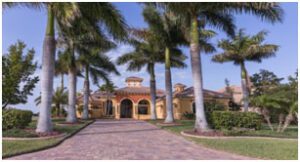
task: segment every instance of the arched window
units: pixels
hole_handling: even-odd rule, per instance
[[[196,112],[195,102],[193,102],[192,105],[192,111],[194,115]]]
[[[113,104],[111,100],[106,100],[106,115],[113,115]]]
[[[141,100],[138,104],[138,114],[145,114],[143,115],[149,114],[149,109],[150,105],[148,101],[146,100]]]

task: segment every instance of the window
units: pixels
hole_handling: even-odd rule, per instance
[[[195,102],[193,102],[192,107],[192,111],[194,115],[196,112]]]
[[[144,100],[143,100],[139,102],[138,105],[138,114],[145,114],[143,115],[149,114],[149,105],[150,105],[148,101]]]
[[[107,100],[105,106],[106,104],[106,115],[113,115],[113,104],[111,100]]]

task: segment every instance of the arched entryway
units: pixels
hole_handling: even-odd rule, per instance
[[[132,116],[133,104],[131,100],[127,99],[126,99],[122,101],[121,104],[121,112],[120,117],[123,118],[132,118]]]

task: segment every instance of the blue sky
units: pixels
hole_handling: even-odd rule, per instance
[[[266,69],[272,71],[277,75],[281,77],[286,77],[294,73],[298,66],[297,61],[298,30],[297,3],[280,3],[285,13],[283,23],[277,23],[273,25],[269,23],[260,21],[257,17],[249,15],[235,15],[235,21],[237,28],[245,28],[247,34],[255,34],[261,30],[268,30],[269,34],[266,39],[266,43],[278,44],[280,48],[275,57],[265,60],[261,63],[246,63],[249,74],[253,74],[259,71],[259,69]],[[41,65],[42,46],[46,23],[46,11],[37,11],[25,8],[18,7],[3,11],[2,16],[2,30],[3,35],[2,40],[2,53],[7,53],[8,47],[13,44],[18,40],[22,40],[26,43],[28,48],[33,48],[37,51],[35,58]],[[230,63],[221,64],[213,63],[211,59],[212,54],[202,54],[202,61],[204,85],[205,89],[217,90],[224,87],[224,79],[228,78],[231,84],[240,85],[240,68]],[[134,3],[124,3],[114,3],[124,16],[129,26],[134,27],[147,27],[141,14],[142,10],[141,5]],[[143,86],[149,86],[149,77],[144,68],[139,72],[127,72],[125,66],[118,66],[118,70],[121,72],[122,76],[112,76],[112,79],[118,87],[123,87],[125,78],[129,76],[138,76],[144,78]],[[193,81],[190,66],[190,57],[185,61],[188,65],[187,69],[172,69],[172,76],[173,84],[179,82],[191,86]],[[34,90],[34,96],[30,96],[27,104],[23,105],[15,105],[16,108],[30,109],[36,112],[38,109],[34,103],[34,99],[40,94],[40,82]],[[108,52],[107,55],[114,60],[119,56],[124,53],[131,51],[132,47],[123,44],[118,46],[118,48]],[[164,66],[159,64],[156,68],[157,84],[157,88],[164,89]],[[216,45],[217,40],[227,37],[224,33],[218,30],[213,29],[219,34],[210,41]],[[78,79],[77,91],[80,91],[83,87],[83,78]],[[59,86],[59,80],[57,77],[54,81],[54,87]],[[189,52],[188,48],[183,48],[184,53],[189,57]],[[40,70],[37,70],[36,75],[40,75]],[[92,86],[91,89],[96,91],[96,87]],[[65,83],[67,86],[67,77],[65,77]],[[100,80],[100,85],[104,82]]]

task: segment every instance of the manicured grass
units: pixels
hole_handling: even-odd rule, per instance
[[[263,159],[278,159],[276,160],[291,159],[296,160],[298,157],[298,140],[272,139],[203,139],[187,137],[186,138],[195,142],[201,145],[215,149],[230,152],[247,156],[252,157]],[[272,132],[267,126],[263,126],[262,130],[256,131],[250,131],[241,135],[247,136],[262,136],[290,138],[297,138],[297,134],[298,130],[297,127],[293,126],[289,127],[285,133]],[[183,126],[161,127],[161,128],[180,135],[180,132],[184,130],[191,130],[193,127],[194,121],[183,120],[181,121],[176,121],[183,124]],[[154,124],[162,121],[153,121],[149,120],[148,122]]]
[[[25,137],[23,138],[28,137],[35,137],[39,136],[35,134],[24,130],[22,129],[12,129],[4,131],[2,133],[3,138],[4,137],[23,137],[21,138]]]
[[[2,140],[3,144],[2,145],[2,156],[3,158],[21,154],[40,150],[48,148],[56,145],[63,141],[66,137],[61,137],[59,138],[48,139],[42,140],[36,140],[18,141],[14,141]],[[91,120],[86,120],[88,121],[84,121],[84,123],[78,125],[68,126],[58,126],[54,124],[54,130],[65,133],[67,133],[67,137],[72,135],[72,134],[77,132],[77,131],[93,121]],[[36,124],[36,123],[35,119],[28,127],[29,128],[35,128]],[[55,119],[54,118],[53,123],[64,121],[64,119]]]
[[[3,140],[2,147],[3,150],[2,155],[3,158],[24,153],[26,153],[40,150],[44,148],[47,148],[51,146],[55,145],[60,142],[63,138],[62,137],[60,138],[51,139],[43,140],[37,140],[19,141],[9,141]]]
[[[189,138],[197,143],[211,148],[239,154],[251,157],[254,157],[262,159],[291,160],[297,160],[298,152],[298,145],[296,140],[292,141],[293,140],[267,139],[207,139]]]

